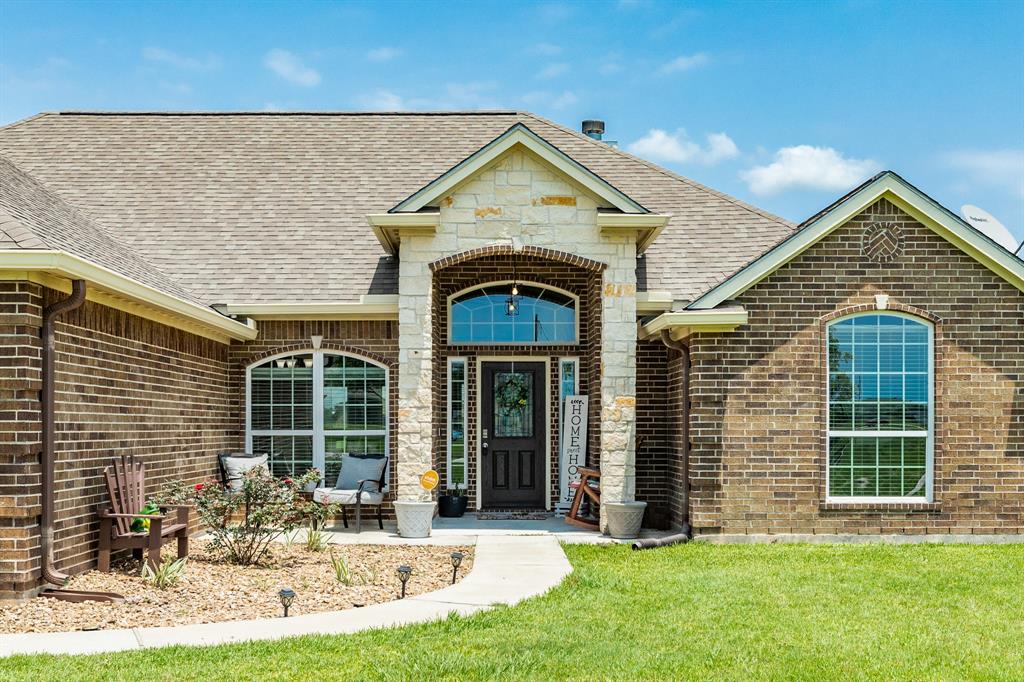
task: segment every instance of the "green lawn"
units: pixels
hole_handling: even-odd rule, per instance
[[[852,680],[857,679],[1024,679],[1024,545],[990,546],[775,545],[715,546],[696,544],[636,553],[625,547],[567,546],[575,572],[553,593],[513,608],[501,608],[473,617],[346,637],[305,637],[274,643],[257,643],[209,648],[182,648],[82,657],[22,657],[0,662],[0,680],[364,679],[736,679]]]

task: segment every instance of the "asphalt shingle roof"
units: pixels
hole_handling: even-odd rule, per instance
[[[655,213],[672,213],[672,221],[639,264],[640,289],[670,291],[680,300],[691,300],[735,272],[796,229],[791,223],[554,123],[524,112],[289,114],[109,114],[69,112],[39,115],[0,129],[0,151],[161,271],[208,303],[333,302],[358,300],[360,294],[397,292],[397,262],[385,255],[366,222],[365,215],[386,211],[519,122]]]
[[[205,305],[198,297],[146,261],[141,255],[106,232],[103,228],[38,182],[4,156],[0,154],[0,249],[57,250],[71,254],[169,294],[200,305]]]

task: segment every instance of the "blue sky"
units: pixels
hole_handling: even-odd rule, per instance
[[[794,220],[804,219],[877,170],[891,167],[953,210],[969,202],[991,211],[1020,239],[1024,237],[1024,2],[659,3],[654,1],[590,2],[301,3],[23,2],[0,0],[0,124],[49,109],[178,110],[528,109],[575,128],[583,118],[603,118],[619,145],[704,183]]]

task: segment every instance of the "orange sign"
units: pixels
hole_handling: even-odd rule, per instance
[[[429,491],[437,487],[439,480],[439,474],[434,470],[429,470],[421,475],[420,481],[421,487]]]

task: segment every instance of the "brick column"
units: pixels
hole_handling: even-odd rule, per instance
[[[603,274],[601,338],[602,377],[601,382],[601,445],[600,460],[602,496],[604,500],[614,502],[635,500],[636,354],[637,335],[636,314],[636,278],[635,265],[636,251],[634,238],[630,237],[616,240],[616,256]],[[602,508],[602,531],[606,526],[605,514]]]
[[[397,499],[428,501],[432,496],[419,485],[419,476],[432,467],[432,314],[431,305],[432,275],[428,264],[432,259],[425,249],[430,243],[428,238],[406,237],[401,241],[399,275],[399,303],[398,438],[396,454]]]

